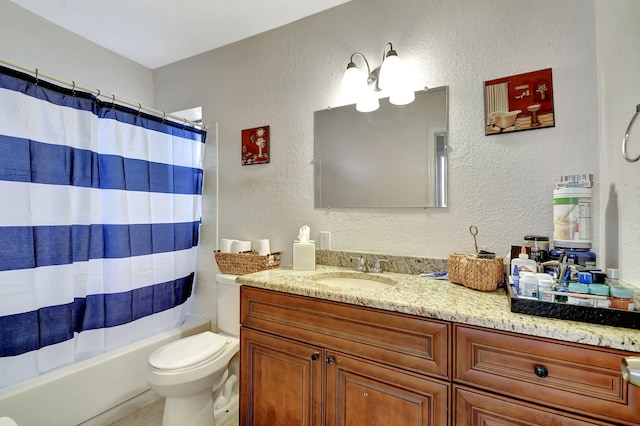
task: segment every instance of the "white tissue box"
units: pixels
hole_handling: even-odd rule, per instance
[[[303,243],[298,241],[294,241],[293,246],[293,270],[315,270],[315,243],[312,239],[308,242]]]

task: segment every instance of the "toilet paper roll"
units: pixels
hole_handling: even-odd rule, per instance
[[[221,239],[220,242],[220,252],[225,253],[230,253],[232,249],[232,245],[235,240],[231,239]]]
[[[258,251],[259,255],[266,255],[270,254],[270,244],[269,239],[260,239],[262,240],[257,240],[255,243],[255,250]]]
[[[234,240],[232,243],[231,248],[231,252],[234,253],[238,253],[243,252],[250,251],[252,245],[251,241]]]

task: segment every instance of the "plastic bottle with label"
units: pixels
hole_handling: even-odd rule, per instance
[[[525,247],[522,247],[521,252],[517,258],[512,260],[510,268],[510,274],[512,278],[514,286],[518,292],[518,294],[522,294],[520,286],[520,276],[522,272],[530,272],[535,274],[537,271],[537,264],[534,260],[530,260]]]

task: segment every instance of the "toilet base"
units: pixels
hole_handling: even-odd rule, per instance
[[[186,397],[166,397],[162,426],[215,426],[214,420],[213,401],[211,389],[207,389],[202,392]]]

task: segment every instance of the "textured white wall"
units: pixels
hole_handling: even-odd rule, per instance
[[[467,228],[471,223],[480,227],[480,246],[503,253],[529,233],[551,234],[552,187],[559,175],[575,171],[594,171],[598,183],[594,203],[594,248],[604,266],[619,266],[623,278],[640,284],[640,263],[636,261],[640,235],[638,216],[640,163],[630,165],[620,158],[620,141],[640,96],[639,2],[635,0],[549,0],[532,2],[521,0],[403,0],[394,2],[359,0],[244,41],[162,68],[154,73],[51,24],[6,0],[0,0],[0,56],[151,106],[172,111],[203,105],[205,123],[220,123],[219,154],[215,148],[215,129],[211,129],[207,149],[201,266],[195,306],[206,316],[214,315],[214,271],[210,255],[216,244],[216,154],[220,156],[220,237],[270,238],[274,249],[285,250],[285,264],[291,260],[291,242],[301,224],[310,223],[315,239],[319,230],[332,231],[333,248],[446,258],[450,252],[473,250]],[[446,85],[450,86],[450,205],[447,209],[319,210],[313,209],[313,110],[346,103],[339,93],[340,77],[351,53],[361,51],[377,67],[385,42],[392,41],[399,54],[419,75],[416,87]],[[483,131],[482,84],[485,80],[549,67],[553,68],[557,127],[485,138]],[[270,123],[273,145],[270,165],[240,166],[240,130]],[[611,209],[610,187],[614,188],[617,209]],[[630,143],[634,150],[640,126]]]
[[[468,227],[478,225],[480,247],[505,254],[511,244],[519,244],[525,234],[552,235],[552,188],[560,175],[578,172],[598,172],[598,125],[595,9],[593,1],[514,0],[456,1],[420,0],[354,0],[349,3],[264,34],[155,70],[156,107],[176,109],[202,104],[205,123],[219,123],[219,238],[271,239],[273,249],[285,251],[284,263],[291,263],[291,244],[302,224],[310,224],[315,240],[320,230],[332,231],[332,249],[447,258],[451,252],[474,250]],[[450,87],[450,143],[449,207],[445,209],[351,209],[316,210],[313,206],[313,111],[347,102],[340,93],[340,79],[352,52],[364,52],[374,67],[379,65],[383,47],[389,40],[416,75],[415,89],[445,85]],[[488,137],[483,134],[483,81],[551,67],[553,71],[557,127]],[[240,166],[240,133],[243,128],[271,125],[271,164]],[[595,196],[594,243],[598,252],[598,204]]]
[[[621,278],[640,285],[640,263],[638,257],[640,246],[640,162],[628,163],[621,157],[621,143],[630,120],[640,102],[640,17],[640,2],[636,0],[598,0],[596,4],[597,26],[599,88],[600,96],[599,102],[601,123],[600,136],[600,172],[602,179],[600,208],[604,224],[601,235],[601,245],[606,251],[608,265],[620,268]],[[628,140],[629,155],[634,157],[640,154],[640,119],[637,118]]]

